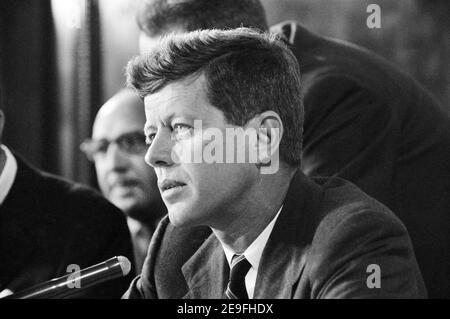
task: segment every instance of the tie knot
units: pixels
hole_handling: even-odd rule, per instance
[[[246,274],[251,267],[251,265],[248,260],[247,260],[243,254],[241,255],[236,254],[232,257],[231,266],[231,271],[230,278],[238,275],[239,274],[243,275],[245,277]],[[232,275],[235,274],[234,276]]]
[[[234,255],[231,262],[231,267],[229,281],[227,290],[227,294],[228,298],[233,299],[248,299],[247,292],[245,286],[245,277],[251,267],[251,265],[245,257],[244,255]]]

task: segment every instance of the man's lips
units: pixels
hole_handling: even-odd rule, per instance
[[[177,187],[181,187],[186,186],[186,184],[180,181],[170,179],[166,179],[159,183],[158,182],[158,186],[161,192],[165,192],[166,191]]]

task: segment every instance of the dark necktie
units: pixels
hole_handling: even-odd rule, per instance
[[[245,257],[244,255],[234,255],[232,259],[231,266],[229,281],[227,288],[225,292],[226,296],[230,299],[248,299],[245,283],[245,277],[249,270],[251,265]]]

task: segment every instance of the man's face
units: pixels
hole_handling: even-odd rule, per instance
[[[235,126],[228,124],[222,112],[210,104],[206,96],[204,79],[202,75],[198,79],[175,82],[168,85],[156,93],[149,95],[144,99],[146,120],[145,131],[150,146],[145,157],[147,163],[155,168],[162,197],[168,209],[170,219],[172,223],[178,226],[206,225],[219,229],[227,227],[234,218],[233,214],[238,214],[244,211],[235,208],[245,208],[246,194],[257,179],[258,171],[254,164],[239,163],[207,163],[203,161],[196,161],[186,162],[181,158],[192,153],[200,154],[213,139],[207,139],[200,133],[193,131],[194,121],[201,121],[203,131],[213,128],[225,134],[226,128],[234,128]]]
[[[110,141],[109,145],[105,147],[103,152],[98,152],[94,157],[98,181],[102,192],[111,202],[123,210],[128,216],[140,220],[153,218],[147,214],[156,214],[155,209],[159,209],[160,199],[156,176],[153,169],[145,163],[144,158],[146,148],[143,141],[138,142],[133,136],[143,135],[144,117],[142,102],[136,97],[127,94],[114,98],[104,105],[96,119],[93,130],[93,141]],[[134,152],[127,152],[120,144],[122,143],[135,144]]]

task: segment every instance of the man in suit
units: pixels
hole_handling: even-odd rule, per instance
[[[124,89],[113,96],[100,108],[95,119],[93,127],[92,138],[85,141],[81,146],[88,158],[94,162],[99,186],[104,196],[123,211],[127,218],[127,223],[131,233],[134,251],[136,273],[140,273],[148,248],[149,243],[157,224],[166,212],[157,185],[157,179],[153,169],[144,162],[144,155],[146,150],[145,137],[142,130],[145,122],[144,106],[142,100],[131,89]]]
[[[4,113],[0,110],[0,257],[0,290],[3,296],[17,292],[57,277],[74,274],[77,268],[82,269],[119,255],[127,257],[133,262],[130,236],[122,213],[99,194],[89,189],[35,169],[1,143],[1,139],[5,120]],[[119,298],[131,281],[133,272],[126,277],[117,279],[86,289],[81,289],[70,297],[83,298]],[[74,284],[72,289],[83,288]]]
[[[302,93],[305,107],[304,144],[302,155],[302,169],[307,176],[337,176],[347,179],[391,209],[405,224],[411,237],[419,265],[423,274],[430,297],[450,298],[450,239],[450,178],[450,118],[436,100],[414,80],[383,59],[370,52],[355,45],[316,35],[295,22],[284,22],[269,29],[282,36],[297,58],[302,72]],[[184,32],[199,29],[249,27],[269,30],[262,4],[257,0],[228,1],[214,0],[186,0],[182,1],[148,0],[138,13],[141,52],[145,52],[155,46],[160,36],[172,32]],[[179,255],[193,248],[179,245]],[[185,231],[179,236],[192,238],[196,232],[190,235]],[[175,250],[170,256],[172,265],[176,259]]]
[[[161,193],[168,210],[168,218],[163,220],[151,244],[142,275],[133,282],[125,297],[134,298],[329,298],[419,298],[427,295],[407,231],[403,225],[388,208],[366,195],[351,183],[339,178],[309,178],[300,171],[304,112],[301,95],[299,66],[293,53],[274,36],[261,34],[246,28],[231,30],[207,30],[168,36],[149,54],[130,61],[127,68],[128,83],[144,98],[146,119],[144,130],[149,148],[145,157],[148,164],[155,168]],[[171,252],[162,249],[164,238],[170,231],[169,222],[176,227],[209,226],[213,232],[180,268],[167,274],[168,281],[156,283],[154,273],[169,270],[154,261]],[[379,270],[376,281],[368,273],[373,268]]]

